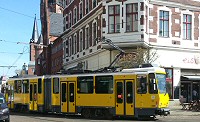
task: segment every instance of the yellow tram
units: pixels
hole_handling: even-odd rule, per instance
[[[165,71],[163,68],[153,67],[146,68],[125,69],[119,72],[108,73],[98,73],[76,74],[71,75],[67,74],[60,75],[38,76],[27,77],[21,78],[9,78],[8,83],[8,89],[7,93],[8,97],[8,101],[10,109],[17,111],[23,110],[39,112],[47,112],[67,114],[80,114],[86,118],[111,118],[115,116],[132,117],[138,118],[141,117],[154,117],[157,115],[167,115],[171,112],[168,108],[169,101],[169,97],[166,91],[166,82]]]

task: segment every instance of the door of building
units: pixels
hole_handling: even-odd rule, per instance
[[[181,85],[181,95],[187,100],[184,102],[190,102],[192,99],[192,95],[191,90],[192,92],[191,88],[192,84],[191,82],[182,82]]]

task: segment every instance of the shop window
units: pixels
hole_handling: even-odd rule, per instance
[[[173,79],[172,81],[173,77],[173,69],[169,68],[165,68],[166,74],[166,85],[167,91],[169,95],[170,99],[173,99],[173,93],[172,95],[173,91],[173,81],[172,83]]]

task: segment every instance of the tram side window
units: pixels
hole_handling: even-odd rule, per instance
[[[137,93],[140,94],[146,94],[147,92],[147,79],[146,75],[138,75],[137,78]]]
[[[59,78],[53,78],[53,92],[54,94],[58,94],[59,92]]]
[[[158,90],[156,82],[155,75],[154,73],[150,73],[149,76],[149,92],[150,94],[154,94],[158,93]]]
[[[95,91],[96,93],[111,94],[113,93],[113,77],[111,76],[96,76],[95,81]]]
[[[21,93],[21,80],[16,80],[15,83],[15,90],[14,88],[15,93]]]
[[[38,93],[41,94],[42,92],[42,79],[40,77],[38,80]]]
[[[78,77],[77,92],[80,93],[84,93],[88,94],[89,93],[93,93],[94,86],[93,83],[93,76],[87,76],[85,77]]]
[[[23,80],[23,93],[29,93],[29,80]]]

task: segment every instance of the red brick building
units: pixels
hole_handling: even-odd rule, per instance
[[[62,50],[56,50],[57,49],[59,44],[62,46],[62,40],[59,36],[62,34],[63,30],[62,24],[63,20],[62,13],[63,9],[62,4],[63,3],[62,0],[41,0],[40,7],[41,22],[42,28],[43,42],[43,46],[40,47],[38,51],[40,51],[41,48],[43,50],[36,60],[37,64],[36,65],[36,75],[42,75],[54,73],[60,71],[60,67],[62,66],[62,61],[57,65],[55,65],[59,67],[53,67],[53,69],[52,70],[52,65],[56,64],[54,62],[55,59],[55,62],[61,59],[62,57],[58,56],[57,54],[62,54]],[[57,51],[60,53],[55,53],[55,50]],[[56,43],[54,46],[54,41],[56,41]]]

